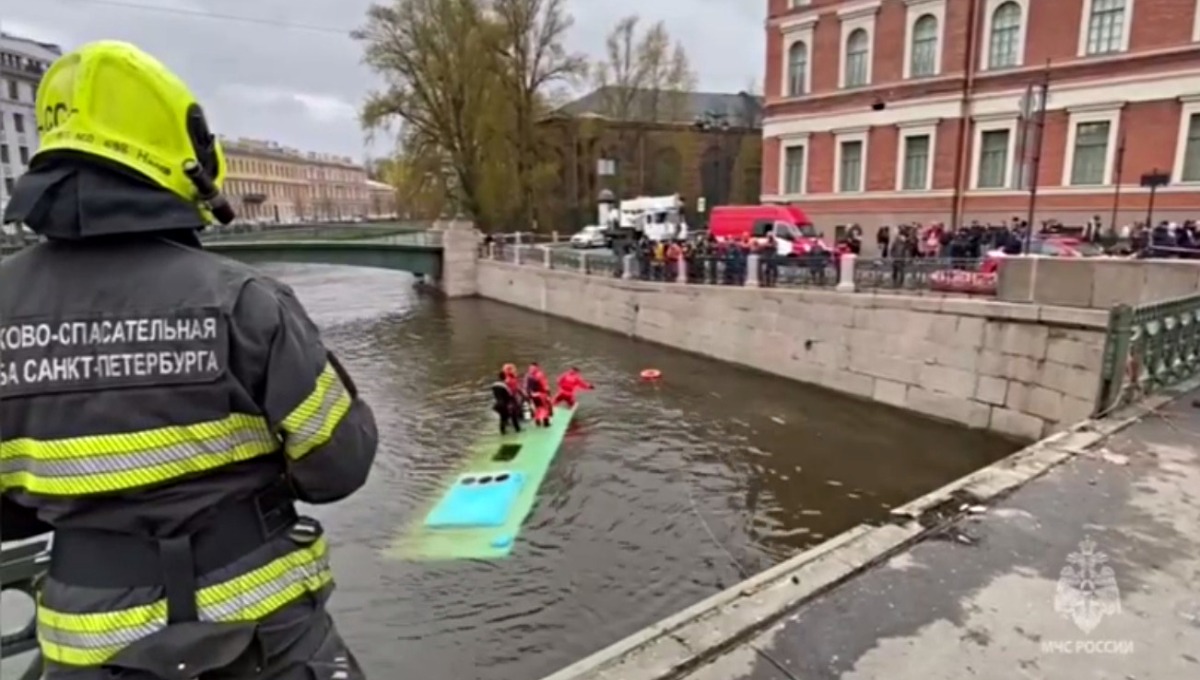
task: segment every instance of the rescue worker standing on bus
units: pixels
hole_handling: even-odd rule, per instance
[[[91,42],[59,59],[46,71],[35,98],[41,145],[12,195],[4,221],[22,222],[48,240],[0,263],[0,494],[5,504],[2,532],[54,529],[52,559],[40,595],[37,630],[49,680],[240,678],[298,680],[365,677],[324,609],[332,586],[327,544],[317,521],[297,516],[294,501],[322,504],[343,500],[365,484],[378,443],[374,416],[290,289],[240,264],[201,250],[198,234],[212,218],[227,223],[234,214],[219,192],[227,168],[223,153],[189,89],[158,61],[128,43]]]

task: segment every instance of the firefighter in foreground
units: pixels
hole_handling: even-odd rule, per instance
[[[213,219],[228,223],[234,214],[219,192],[227,163],[189,89],[159,62],[130,44],[97,41],[64,56],[48,69],[36,94],[40,147],[12,195],[4,221],[24,223],[48,239],[0,264],[0,485],[4,539],[54,530],[52,558],[37,612],[40,644],[49,680],[243,678],[267,680],[354,679],[364,677],[324,608],[332,586],[327,544],[317,521],[297,516],[294,502],[337,503],[364,485],[375,454],[378,436],[372,413],[289,288],[246,267],[202,250],[197,235]]]

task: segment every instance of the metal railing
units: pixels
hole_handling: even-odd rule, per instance
[[[731,257],[694,255],[678,261],[659,261],[637,256],[623,256],[553,247],[495,242],[480,247],[480,257],[521,265],[607,276],[621,276],[636,280],[712,285],[797,288],[836,288],[843,290],[908,293],[926,292],[991,296],[996,292],[997,274],[993,271],[983,271],[983,259],[919,258],[853,258],[850,266],[830,255],[801,258],[763,258],[756,255]],[[853,286],[841,285],[843,276],[851,277]]]
[[[978,258],[859,258],[855,261],[854,280],[857,289],[878,291],[893,290],[900,292],[927,291],[981,295],[995,295],[997,282],[996,273],[981,271],[985,260]]]
[[[481,245],[479,254],[481,258],[517,264],[524,264],[548,269],[577,272],[583,274],[610,277],[620,277],[624,269],[622,258],[609,252],[589,252],[545,245],[520,245],[495,242]]]
[[[0,592],[11,593],[22,593],[36,603],[38,585],[49,561],[48,538],[0,549]],[[7,659],[37,649],[36,614],[24,626],[13,632],[0,635],[0,659]],[[40,653],[35,653],[29,666],[20,677],[20,680],[36,680],[41,677],[42,663]]]
[[[429,224],[405,223],[385,223],[306,224],[282,225],[235,225],[210,227],[201,233],[204,241],[256,241],[279,240],[352,240],[376,238],[400,234],[423,233],[428,229]]]
[[[1142,398],[1176,385],[1200,373],[1200,293],[1159,302],[1136,305],[1117,305],[1111,308],[1101,367],[1101,378],[1094,413],[1098,417]]]

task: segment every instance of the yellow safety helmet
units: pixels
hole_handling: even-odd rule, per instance
[[[205,216],[225,222],[232,221],[232,211],[219,193],[225,175],[226,163],[220,143],[209,130],[203,111],[187,86],[158,60],[131,44],[118,41],[98,41],[87,44],[57,59],[44,74],[36,95],[36,122],[41,141],[34,157],[63,150],[104,158],[134,171],[188,201],[199,204]]]

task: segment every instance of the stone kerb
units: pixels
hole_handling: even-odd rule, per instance
[[[1032,256],[1006,258],[1000,266],[997,299],[1005,302],[1026,303],[1106,310],[1117,304],[1139,305],[1194,294],[1200,289],[1200,261],[1171,259],[1065,258]]]

